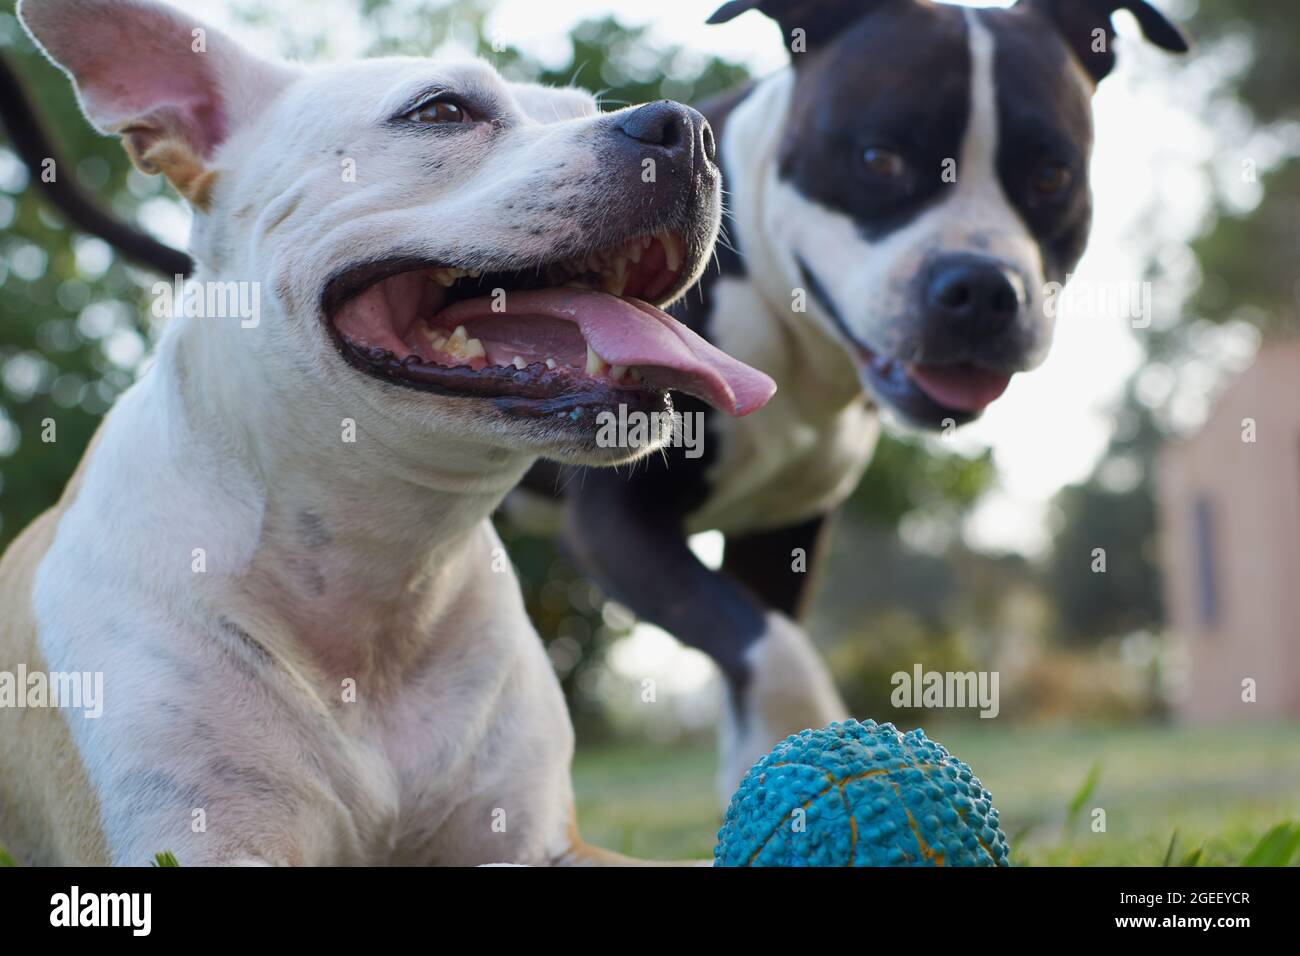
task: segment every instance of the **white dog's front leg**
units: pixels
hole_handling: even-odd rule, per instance
[[[84,625],[74,630],[67,620],[74,611],[66,603],[49,615],[66,623],[46,634],[47,659],[57,671],[102,673],[101,710],[93,719],[69,710],[64,719],[94,798],[106,861],[116,866],[147,866],[161,853],[172,853],[181,865],[304,865],[360,861],[358,822],[380,819],[393,802],[389,773],[362,774],[353,750],[337,743],[332,717],[313,698],[289,693],[297,684],[284,666],[258,658],[245,632],[230,624],[164,634],[155,617],[138,607],[129,615],[136,627],[112,631],[114,640],[93,640],[97,635]],[[350,780],[351,808],[341,799],[337,780]]]
[[[194,810],[208,810],[178,805],[159,812],[149,811],[126,812],[120,807],[110,807],[115,821],[105,829],[110,863],[114,866],[146,866],[154,864],[164,854],[171,855],[181,867],[222,866],[286,866],[302,862],[301,850],[290,832],[291,821],[283,821],[280,836],[268,842],[265,837],[248,839],[215,827],[208,831],[191,830],[185,819],[190,818],[198,826],[206,825],[201,818],[190,817]],[[265,835],[269,820],[258,828]],[[264,842],[265,849],[251,844],[255,841]]]
[[[786,616],[769,611],[764,635],[746,652],[751,676],[744,688],[729,692],[720,727],[720,758],[716,784],[724,809],[748,769],[782,739],[805,729],[821,727],[849,716],[824,664],[804,631]]]
[[[112,784],[101,791],[101,806],[109,860],[113,866],[144,866],[153,863],[160,853],[170,853],[181,866],[274,866],[315,865],[353,858],[334,837],[347,830],[319,801],[320,787],[306,787],[307,781],[297,774],[285,774],[216,757],[203,763],[218,769],[214,776],[189,776],[182,768],[195,765],[175,755],[156,765],[116,776]],[[222,765],[233,768],[232,773],[247,773],[262,780],[246,785],[219,778]]]

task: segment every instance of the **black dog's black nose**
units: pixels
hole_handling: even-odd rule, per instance
[[[674,101],[662,100],[642,106],[627,113],[621,120],[619,127],[627,136],[641,143],[661,148],[671,156],[689,160],[697,151],[711,161],[715,159],[716,150],[712,131],[707,121],[698,111]]]
[[[977,256],[949,256],[938,260],[930,270],[926,293],[929,318],[949,336],[957,336],[973,343],[999,333],[1015,320],[1025,300],[1024,286],[1021,277],[1001,262]]]

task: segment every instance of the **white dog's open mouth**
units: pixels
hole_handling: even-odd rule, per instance
[[[503,400],[509,410],[531,414],[562,414],[574,408],[662,396],[666,389],[679,389],[731,415],[744,415],[762,406],[776,388],[769,377],[726,355],[651,303],[680,292],[684,247],[678,235],[666,232],[629,240],[616,247],[531,268],[489,272],[403,261],[379,267],[382,277],[367,283],[367,267],[361,267],[342,284],[349,290],[326,312],[349,360],[365,370],[401,384],[447,394]]]

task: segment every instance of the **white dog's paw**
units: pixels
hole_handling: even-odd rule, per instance
[[[771,611],[764,634],[747,652],[752,678],[739,696],[733,694],[724,706],[720,730],[720,758],[716,784],[724,809],[747,770],[785,736],[845,719],[849,716],[824,664],[803,630],[787,617]]]

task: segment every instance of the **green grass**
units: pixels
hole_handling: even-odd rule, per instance
[[[1300,732],[1294,724],[1248,725],[1194,729],[1158,726],[1094,727],[994,727],[970,723],[926,730],[972,767],[992,794],[1018,865],[1231,865],[1274,866],[1300,863]],[[645,745],[579,750],[573,770],[580,828],[587,841],[640,858],[681,859],[710,857],[720,818],[713,791],[714,750],[706,745],[672,748]],[[170,852],[159,852],[153,866],[180,866]],[[1095,809],[1106,810],[1105,832],[1093,832]],[[13,866],[13,860],[0,847],[0,866]]]
[[[1015,727],[968,724],[927,728],[927,733],[970,764],[992,794],[1018,863],[1042,865],[1277,865],[1281,859],[1296,863],[1300,845],[1300,797],[1300,732],[1294,724],[1261,724],[1195,728],[1158,726],[1090,727],[1033,726]],[[720,817],[713,795],[714,754],[711,747],[658,748],[647,745],[580,751],[573,767],[580,828],[588,841],[641,858],[710,857]],[[1095,808],[1105,809],[1105,832],[1092,831]]]

